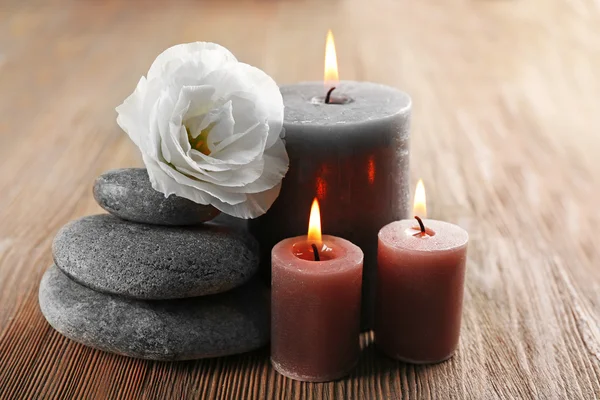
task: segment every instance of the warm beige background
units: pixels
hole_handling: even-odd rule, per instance
[[[600,398],[600,262],[598,238],[600,224],[600,2],[589,0],[353,1],[164,1],[44,1],[0,0],[0,398],[212,398],[359,398]],[[341,76],[345,79],[373,80],[402,88],[412,95],[414,102],[412,157],[413,180],[423,176],[427,185],[432,216],[460,224],[471,232],[463,330],[457,357],[440,365],[415,367],[386,360],[369,343],[356,373],[343,382],[315,385],[296,383],[276,375],[269,367],[267,350],[229,358],[172,364],[134,360],[87,349],[60,336],[45,323],[37,304],[38,281],[51,262],[50,241],[58,228],[71,219],[101,211],[91,198],[92,179],[106,169],[140,164],[137,151],[116,125],[114,108],[133,88],[156,55],[171,44],[197,40],[216,41],[230,48],[240,59],[263,68],[280,83],[321,79],[324,36],[329,27],[336,35]]]

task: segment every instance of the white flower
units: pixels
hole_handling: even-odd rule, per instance
[[[279,194],[282,179],[287,171],[289,160],[281,137],[283,122],[283,101],[278,86],[267,74],[256,68],[238,61],[227,49],[212,43],[195,42],[171,47],[158,56],[151,66],[146,77],[141,78],[135,91],[117,108],[119,125],[126,132],[141,151],[153,188],[167,196],[174,194],[201,204],[210,204],[228,214],[243,218],[252,218],[265,214]]]

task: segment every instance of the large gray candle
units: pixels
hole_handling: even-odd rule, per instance
[[[363,288],[363,327],[371,327],[375,285],[377,254],[377,234],[382,227],[393,221],[407,218],[409,209],[409,132],[411,101],[407,94],[390,87],[374,83],[342,81],[331,94],[330,104],[324,103],[324,82],[311,82],[281,87],[285,108],[284,126],[286,147],[290,158],[290,168],[284,179],[280,195],[267,214],[249,222],[250,229],[260,242],[265,269],[270,267],[270,253],[273,246],[282,239],[305,234],[312,199],[317,196],[321,205],[322,226],[325,232],[345,238],[360,247],[364,251]]]

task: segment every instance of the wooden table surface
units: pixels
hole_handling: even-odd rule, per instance
[[[600,398],[600,260],[597,236],[600,231],[600,2],[589,0],[484,1],[480,0],[417,1],[216,1],[212,2],[1,0],[0,15],[0,399],[91,399],[144,398],[271,399],[336,398],[387,399]],[[432,366],[413,366],[392,361],[378,354],[369,335],[362,338],[364,349],[358,369],[344,381],[322,384],[297,383],[277,375],[269,365],[268,349],[237,356],[202,361],[171,363],[142,361],[96,351],[70,341],[51,329],[40,312],[37,297],[40,278],[52,261],[50,247],[55,232],[69,220],[101,211],[91,196],[92,179],[109,168],[141,165],[137,150],[117,125],[114,109],[133,89],[158,52],[173,44],[198,40],[218,42],[230,48],[240,59],[263,69],[281,83],[322,79],[324,36],[329,27],[336,36],[341,78],[382,82],[408,91],[413,97],[412,180],[425,179],[432,217],[457,223],[471,232],[463,325],[459,351],[451,361]]]

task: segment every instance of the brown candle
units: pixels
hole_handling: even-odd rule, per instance
[[[321,237],[318,204],[315,199],[311,213],[309,235],[286,239],[278,243],[272,250],[272,315],[271,358],[272,365],[280,373],[295,380],[319,382],[334,380],[347,375],[357,363],[359,356],[360,313],[363,254],[359,247],[344,239],[326,235]]]
[[[448,359],[453,355],[458,344],[460,329],[463,297],[465,268],[468,234],[464,229],[449,223],[433,220],[416,219],[398,221],[387,225],[379,231],[378,262],[378,285],[377,290],[375,336],[377,345],[383,352],[393,358],[412,363],[434,363]],[[424,216],[424,189],[422,195],[422,211],[417,213]],[[416,209],[419,208],[419,196],[415,196]]]

